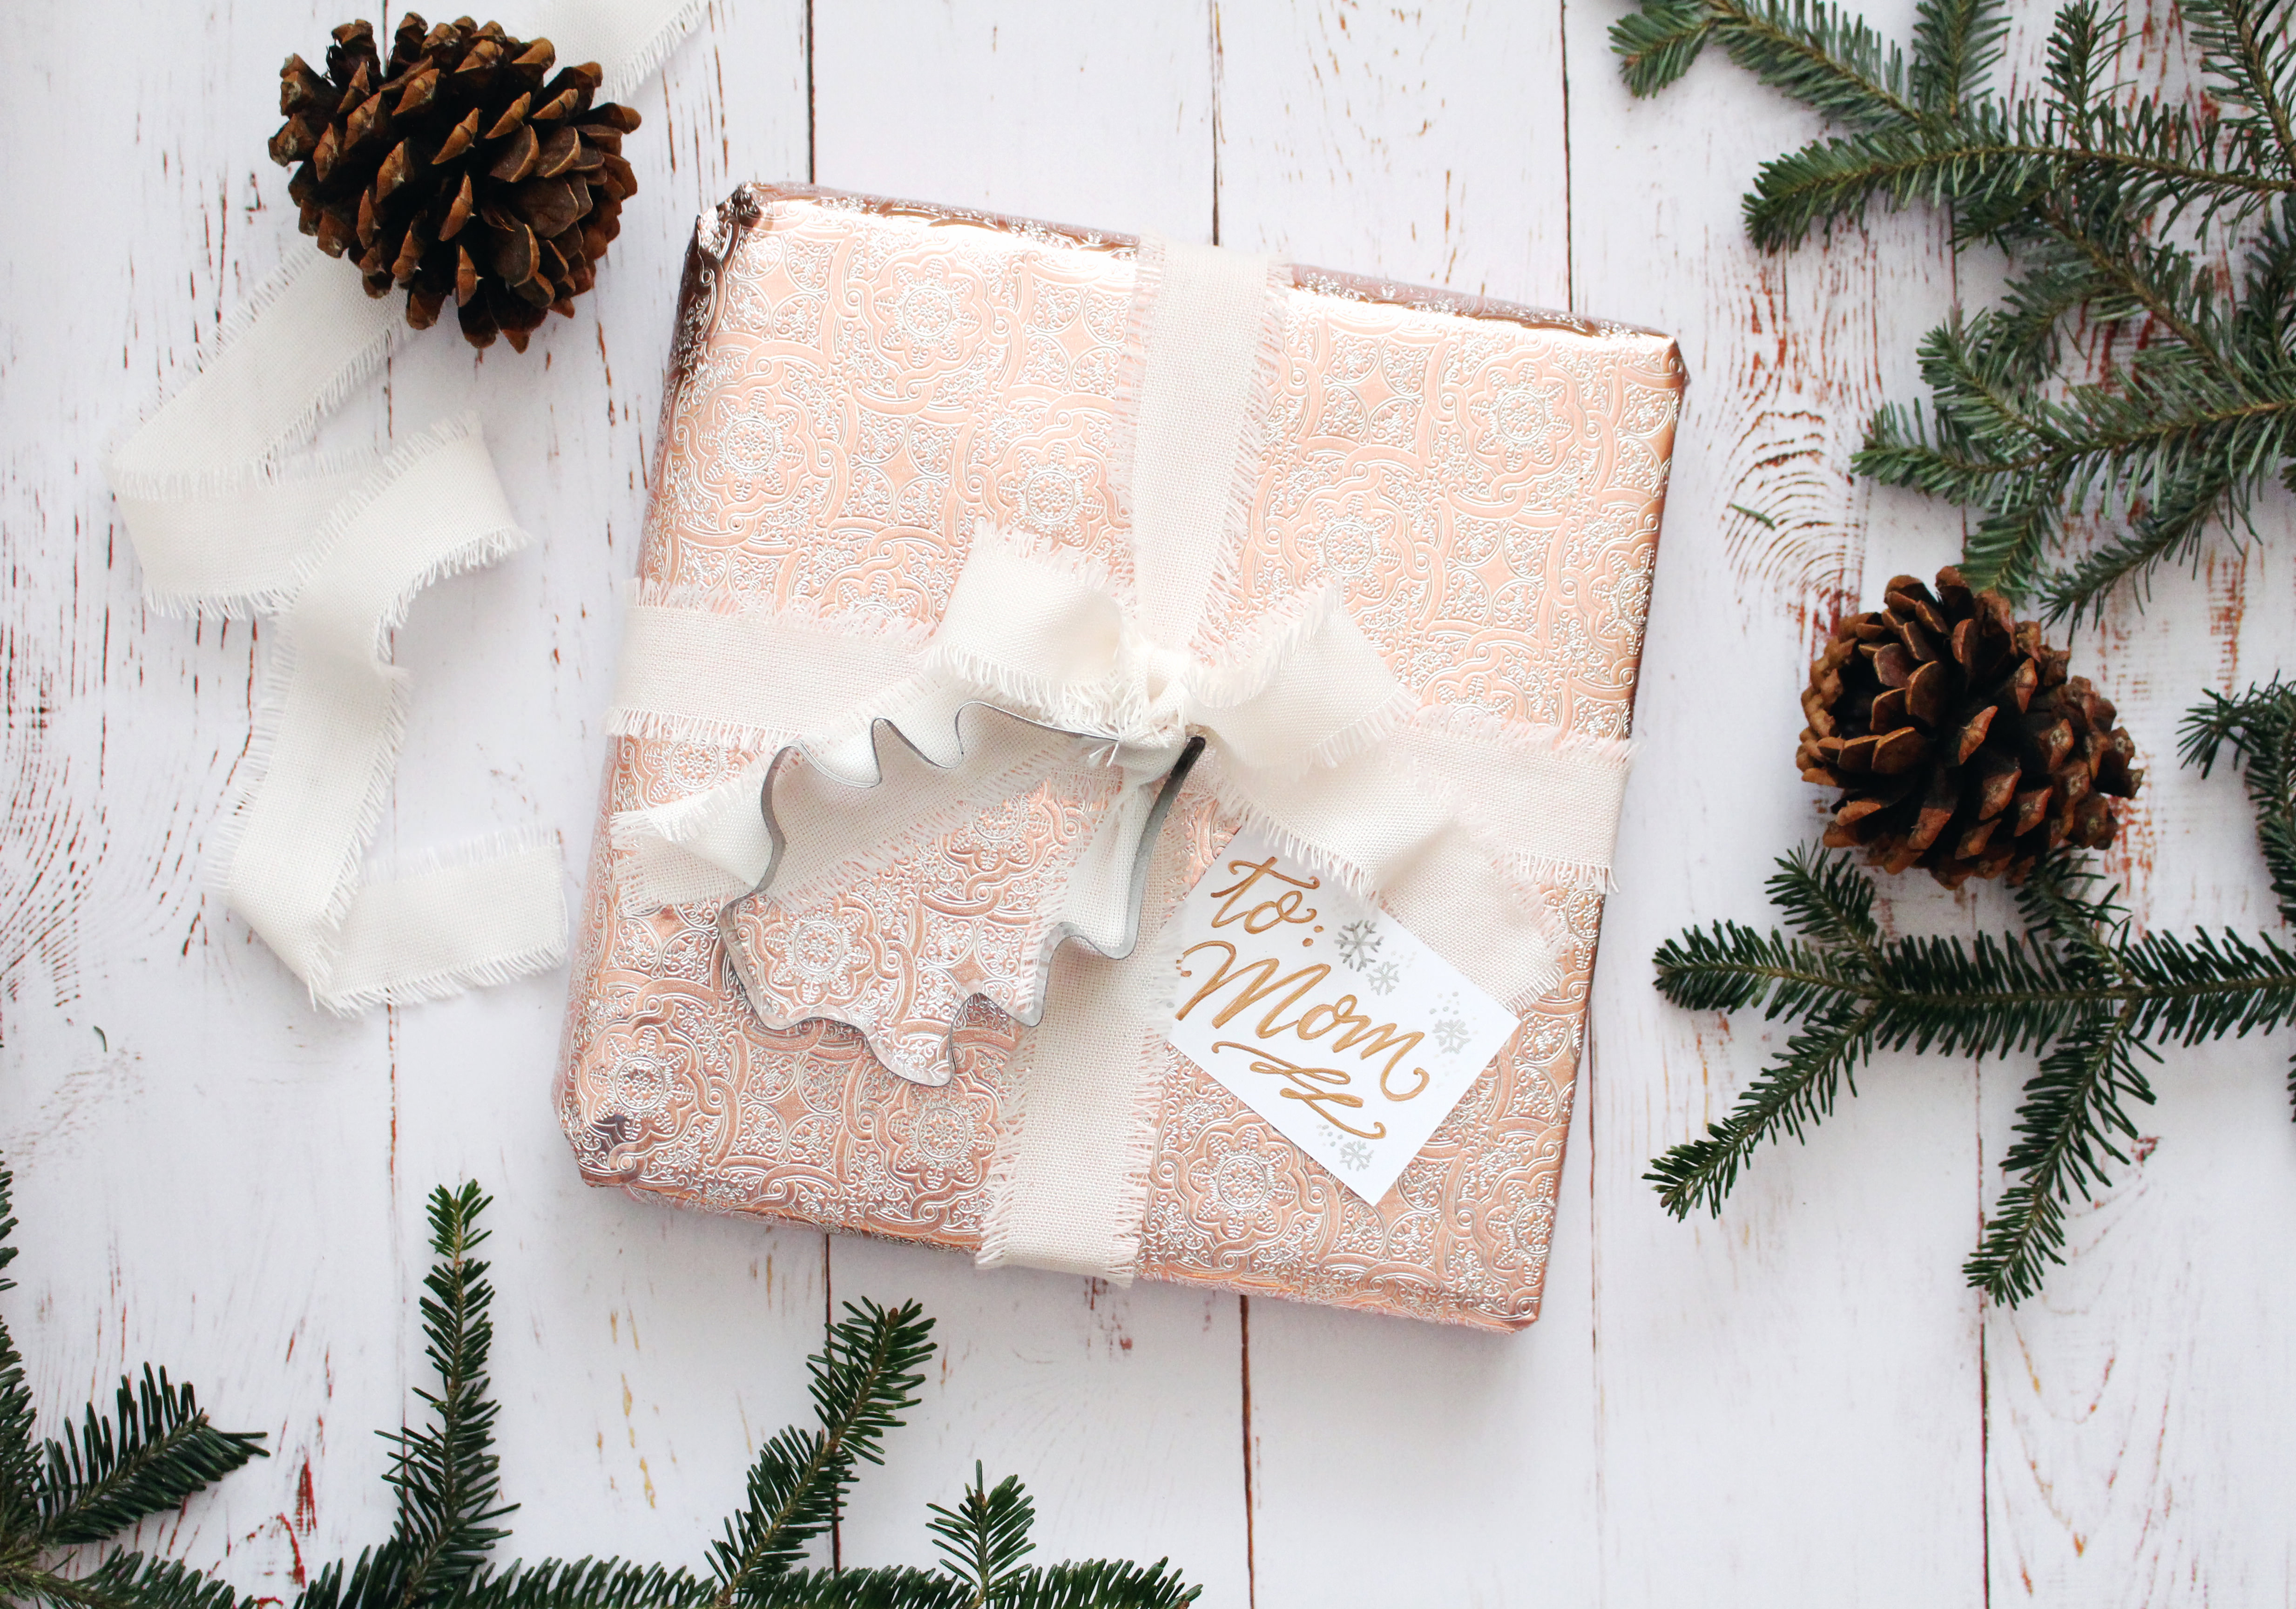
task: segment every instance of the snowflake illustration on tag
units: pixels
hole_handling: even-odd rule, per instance
[[[1439,1045],[1445,1052],[1456,1054],[1464,1047],[1471,1036],[1467,1025],[1456,1016],[1447,1016],[1435,1022],[1431,1030]]]
[[[1365,970],[1365,984],[1373,992],[1382,996],[1392,992],[1400,983],[1400,970],[1398,964],[1390,961],[1379,963]]]
[[[1349,965],[1361,969],[1375,957],[1385,936],[1373,919],[1365,918],[1341,925],[1337,940],[1342,960]]]
[[[1362,1171],[1369,1167],[1373,1159],[1372,1148],[1362,1140],[1349,1140],[1340,1148],[1339,1159],[1342,1165],[1354,1171]]]

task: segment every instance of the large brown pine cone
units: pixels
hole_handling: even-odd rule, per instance
[[[1805,780],[1843,790],[1824,840],[1832,848],[1863,847],[1875,863],[1894,873],[1921,865],[1949,888],[1974,876],[2021,879],[2041,855],[2066,841],[2097,849],[2112,842],[2117,823],[2107,796],[2133,796],[2143,775],[2128,766],[2135,748],[2113,708],[2084,677],[2067,677],[2067,654],[2046,644],[2037,621],[2014,622],[2001,594],[1972,591],[1952,567],[1939,571],[1936,593],[1908,575],[1890,580],[1883,610],[1845,618],[1817,660],[1801,700],[1808,720],[1796,757]]]
[[[592,102],[602,76],[595,63],[568,67],[549,77],[555,53],[547,40],[523,42],[466,18],[430,29],[412,12],[399,25],[388,64],[379,59],[372,26],[361,21],[335,29],[324,77],[295,55],[282,66],[281,111],[288,118],[269,145],[279,165],[301,164],[289,185],[306,233],[331,255],[354,255],[372,297],[405,288],[410,325],[429,328],[451,295],[466,340],[485,348],[501,332],[519,350],[551,308],[571,316],[573,298],[592,287],[595,266],[618,232],[620,203],[636,192],[634,172],[619,153],[622,136],[641,121],[631,108]]]

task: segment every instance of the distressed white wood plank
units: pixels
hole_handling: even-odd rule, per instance
[[[1540,1322],[1516,1337],[1471,1333],[1273,1301],[1254,1301],[1249,1314],[1254,1582],[1258,1609],[1341,1602],[1594,1603],[1598,1599],[1593,1329],[1582,1120],[1578,1121]],[[1560,6],[1383,8],[1304,4],[1220,6],[1220,227],[1223,242],[1347,270],[1445,284],[1521,302],[1561,306],[1569,296]]]
[[[924,1504],[952,1501],[980,1457],[992,1479],[1019,1474],[1038,1502],[1037,1557],[1169,1556],[1215,1606],[1248,1602],[1237,1306],[1232,1299],[1150,1285],[1116,1293],[1077,1278],[1015,1271],[983,1276],[964,1260],[917,1248],[838,1240],[829,1257],[834,1299],[919,1297],[940,1319],[947,1354],[888,1471],[873,1473],[842,1527],[843,1557],[857,1564],[930,1561]],[[1212,223],[1210,29],[1202,10],[1099,2],[1088,4],[845,4],[816,8],[814,70],[816,171],[820,183],[1119,229],[1159,228],[1186,239],[1210,239]]]
[[[394,425],[410,431],[460,406],[480,408],[512,503],[537,545],[503,565],[439,587],[418,603],[397,649],[420,677],[389,843],[408,852],[536,818],[562,829],[576,878],[585,867],[607,746],[598,728],[617,648],[623,588],[635,564],[679,277],[693,218],[751,176],[804,169],[808,138],[805,21],[802,0],[722,0],[634,101],[646,123],[627,145],[641,182],[595,289],[570,319],[550,319],[523,358],[499,346],[477,360],[456,341],[410,342],[390,373]],[[423,1197],[432,1184],[475,1175],[496,1191],[497,1347],[506,1485],[526,1506],[508,1549],[575,1556],[608,1546],[638,1558],[701,1565],[704,1542],[742,1499],[743,1473],[763,1442],[791,1419],[810,1419],[802,1360],[819,1342],[826,1297],[822,1235],[698,1216],[585,1188],[575,1175],[550,1100],[566,986],[564,971],[394,1014],[398,1104],[398,1201],[406,1278],[423,1268]]]
[[[194,1382],[220,1423],[269,1432],[274,1457],[142,1539],[204,1564],[225,1559],[246,1591],[291,1590],[298,1549],[348,1541],[352,1510],[316,1505],[367,1476],[370,1426],[397,1422],[399,1305],[390,1206],[390,1063],[386,1023],[331,1022],[201,891],[201,846],[245,742],[253,678],[250,629],[149,618],[98,466],[103,450],[186,374],[198,345],[279,259],[283,178],[261,152],[275,117],[275,69],[291,37],[308,48],[336,18],[291,0],[242,16],[189,7],[133,21],[115,8],[18,7],[0,18],[11,183],[42,223],[15,234],[0,266],[7,330],[0,398],[0,542],[6,551],[8,827],[0,840],[0,1060],[6,1092],[0,1145],[20,1173],[20,1290],[6,1300],[48,1432],[93,1396],[107,1408],[119,1373],[149,1359]],[[372,436],[381,409],[348,410],[344,434]],[[122,111],[103,138],[87,132],[104,105]]]
[[[1695,1135],[1751,1081],[1774,1039],[1758,1023],[1669,1009],[1652,991],[1649,957],[1660,940],[1695,920],[1769,921],[1760,886],[1776,854],[1814,835],[1816,798],[1790,764],[1808,659],[1834,606],[1870,595],[1894,571],[1933,569],[1959,546],[1954,513],[1849,480],[1847,460],[1874,404],[1911,391],[1915,340],[1948,307],[1951,264],[1935,223],[1909,216],[1780,258],[1759,258],[1744,240],[1738,202],[1761,161],[1815,134],[1818,126],[1711,53],[1683,83],[1651,103],[1627,97],[1603,35],[1614,8],[1570,8],[1574,295],[1580,308],[1658,324],[1678,334],[1692,375],[1661,546],[1636,735],[1643,744],[1619,842],[1621,894],[1610,901],[1594,1001],[1592,1153],[1603,1572],[1605,1600],[1620,1604],[1980,1603],[1985,1593],[1978,1309],[1957,1273],[1973,1233],[1977,1169],[1974,1080],[1968,1067],[1907,1055],[1880,1060],[1808,1144],[1761,1153],[1718,1221],[1674,1222],[1640,1177],[1660,1149]],[[1898,907],[1906,926],[1960,921],[1950,900],[1909,883]],[[1882,7],[1876,23],[1903,29],[1911,7]]]
[[[12,333],[6,385],[11,632],[12,829],[3,866],[12,891],[62,885],[37,932],[7,943],[11,1145],[23,1166],[34,1284],[13,1309],[45,1402],[78,1401],[122,1364],[154,1355],[198,1383],[220,1420],[270,1428],[275,1457],[234,1477],[160,1534],[172,1552],[226,1568],[242,1590],[286,1591],[299,1570],[379,1539],[391,1513],[376,1429],[395,1425],[423,1370],[410,1298],[428,1260],[421,1204],[430,1184],[475,1172],[496,1191],[497,1368],[509,1495],[529,1502],[512,1546],[529,1555],[611,1547],[698,1564],[697,1516],[730,1509],[755,1447],[804,1406],[803,1354],[817,1342],[824,1299],[820,1236],[677,1217],[579,1189],[549,1112],[563,973],[451,1005],[340,1023],[315,1012],[265,949],[197,889],[201,841],[244,741],[251,682],[247,629],[147,619],[96,468],[102,447],[186,374],[193,350],[295,238],[282,173],[260,158],[275,118],[275,62],[291,48],[315,54],[338,14],[287,4],[139,26],[127,52],[102,12],[12,13],[9,62],[43,64],[6,115],[69,135],[131,74],[144,134],[98,182],[142,201],[8,261],[10,305],[57,310]],[[536,817],[564,830],[577,860],[588,838],[604,748],[594,728],[639,517],[671,312],[691,216],[742,174],[804,161],[804,7],[792,0],[721,4],[638,102],[650,124],[630,147],[643,183],[594,293],[521,360],[504,349],[476,360],[447,330],[414,341],[327,434],[379,443],[470,406],[484,413],[512,499],[538,548],[424,600],[398,646],[419,685],[398,809],[379,849],[417,848]],[[88,164],[40,162],[46,216],[76,215]]]
[[[1210,239],[1212,160],[1210,29],[1201,5],[964,0],[926,7],[888,0],[845,0],[816,6],[815,20],[816,179],[824,185],[990,209],[1113,230],[1160,230],[1185,239]]]
[[[1349,0],[1216,4],[1219,53],[1219,222],[1223,243],[1355,273],[1445,286],[1535,306],[1564,307],[1570,297],[1563,69],[1559,5],[1490,4],[1374,6]]]

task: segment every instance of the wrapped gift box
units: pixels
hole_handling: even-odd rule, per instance
[[[688,257],[639,595],[932,628],[983,521],[1121,574],[1128,562],[1127,468],[1136,369],[1137,243],[1128,237],[808,188],[749,186],[701,221]],[[939,825],[874,871],[865,900],[735,908],[722,927],[718,896],[645,910],[628,902],[614,833],[599,832],[578,940],[557,1102],[585,1178],[676,1203],[978,1251],[1013,1111],[1012,1060],[1030,1030],[964,986],[986,972],[1023,973],[1043,938],[1029,915],[1100,801],[1089,770],[1069,769]],[[1202,632],[1239,636],[1308,591],[1332,583],[1397,678],[1423,700],[1604,740],[1627,736],[1684,370],[1670,340],[1641,329],[1300,268],[1283,296],[1281,349],[1239,550],[1223,556]],[[1549,1245],[1602,892],[1582,878],[1541,891],[1570,935],[1562,978],[1380,1203],[1365,1203],[1176,1050],[1151,1049],[1141,1277],[1505,1329],[1535,1318]],[[853,1027],[805,1016],[808,1000],[914,988],[919,967],[884,964],[940,946],[958,919],[981,962],[931,972],[957,981],[955,1071],[937,1086],[894,1076]],[[758,764],[764,747],[737,732],[680,729],[617,737],[604,791],[608,817],[697,796]],[[1173,803],[1150,902],[1177,900],[1237,828],[1210,788],[1192,778]],[[783,1022],[769,1027],[732,974],[726,934]],[[906,997],[877,1002],[880,1021],[933,1015]]]

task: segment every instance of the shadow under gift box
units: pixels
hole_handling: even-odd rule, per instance
[[[931,626],[982,521],[1122,576],[1129,566],[1124,480],[1139,351],[1132,237],[808,188],[750,185],[701,219],[688,258],[639,582],[649,595]],[[1672,340],[1643,329],[1296,268],[1240,547],[1225,556],[1193,651],[1207,660],[1312,589],[1332,584],[1396,677],[1424,699],[1605,740],[1627,736],[1684,372]],[[982,997],[964,1007],[954,1077],[935,1088],[887,1072],[852,1028],[822,1019],[774,1030],[753,1015],[726,967],[714,899],[642,914],[622,904],[602,821],[579,927],[557,1102],[585,1178],[680,1204],[978,1251],[1027,1030]],[[1145,1277],[1510,1330],[1538,1314],[1602,899],[1597,887],[1542,889],[1570,934],[1562,977],[1376,1206],[1362,1201],[1195,1065],[1159,1040],[1145,1068],[1145,1199],[1137,1273]],[[1043,899],[1033,884],[1091,800],[1056,781],[923,840],[856,898],[791,913],[759,941],[800,995],[940,965],[960,915],[968,977],[1031,966],[1026,922],[980,924]],[[607,816],[691,796],[746,768],[771,747],[652,735],[616,738],[604,791]],[[1238,824],[1193,779],[1165,825],[1181,864],[1151,895],[1172,902],[1207,869]]]

